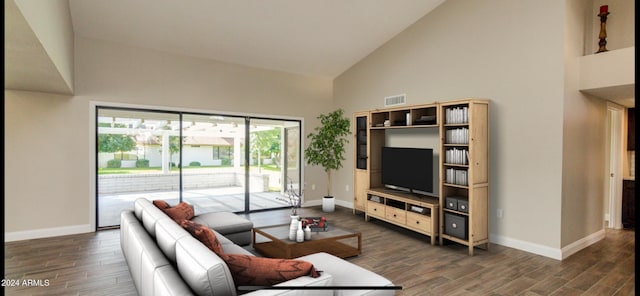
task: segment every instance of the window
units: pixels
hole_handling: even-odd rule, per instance
[[[97,222],[98,228],[118,226],[120,211],[132,208],[135,199],[142,197],[152,200],[161,198],[173,205],[184,200],[194,205],[196,214],[215,211],[249,212],[289,206],[284,197],[288,184],[293,184],[299,189],[301,177],[301,145],[300,140],[301,120],[248,117],[234,115],[190,113],[174,111],[134,109],[98,106],[96,110],[96,176]]]

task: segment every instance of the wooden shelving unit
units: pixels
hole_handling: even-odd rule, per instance
[[[440,245],[446,240],[469,246],[469,254],[473,255],[474,247],[485,244],[489,248],[488,210],[489,204],[489,153],[488,100],[470,99],[365,111],[354,113],[354,212],[359,211],[365,212],[365,219],[372,217],[410,229],[431,236],[432,244],[438,236]],[[416,135],[424,128],[438,128],[440,150],[439,173],[439,196],[435,197],[419,198],[414,195],[386,190],[381,182],[381,150],[385,143],[386,131],[396,129],[416,129]],[[428,208],[430,213],[427,219],[412,212],[411,206]],[[371,200],[372,195],[382,199],[382,203]],[[456,206],[447,205],[447,201],[455,202]],[[424,225],[435,228],[431,230],[425,230]],[[463,208],[456,208],[458,200]]]
[[[440,167],[440,208],[442,220],[440,234],[440,245],[445,239],[469,246],[469,255],[473,255],[474,247],[485,244],[488,249],[489,243],[488,210],[489,206],[489,150],[488,101],[483,100],[468,99],[464,100],[441,103],[439,105],[444,118],[440,127],[441,144]],[[458,207],[461,203],[465,208]]]

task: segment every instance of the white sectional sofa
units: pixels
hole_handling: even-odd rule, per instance
[[[142,198],[135,201],[134,211],[123,211],[121,215],[121,247],[139,295],[253,295],[394,295],[395,291],[393,283],[384,277],[342,259],[326,253],[318,253],[298,258],[309,262],[322,272],[320,277],[315,278],[304,276],[287,281],[274,286],[293,287],[308,287],[304,289],[284,289],[238,290],[226,263],[216,254],[195,238],[147,199]],[[222,246],[225,253],[255,256],[216,229],[217,224],[222,232],[226,231],[237,241],[246,242],[245,230],[249,221],[234,214],[226,213],[210,213],[192,219],[192,221],[211,227]],[[239,228],[229,224],[244,224]],[[367,287],[361,291],[356,287]]]

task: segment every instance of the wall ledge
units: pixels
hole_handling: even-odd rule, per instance
[[[635,98],[635,46],[620,49],[579,57],[579,72],[580,70],[579,90],[583,92],[606,100],[617,101],[631,98]]]

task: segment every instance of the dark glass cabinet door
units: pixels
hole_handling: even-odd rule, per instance
[[[356,118],[356,131],[357,135],[356,140],[356,145],[357,149],[356,153],[357,163],[356,162],[357,169],[361,169],[366,170],[367,168],[367,116],[361,116]]]

